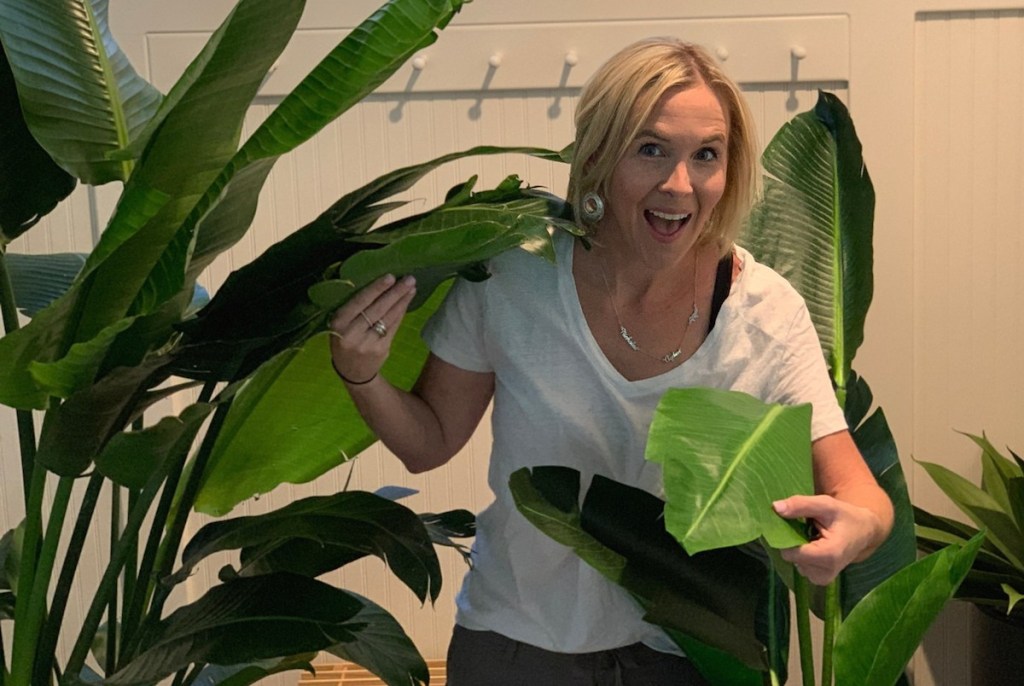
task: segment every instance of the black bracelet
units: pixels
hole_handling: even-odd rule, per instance
[[[375,379],[378,375],[376,372],[369,378],[363,381],[355,381],[348,378],[338,370],[338,369],[332,356],[331,361],[332,367],[339,378],[346,383],[350,385],[364,385],[369,383]]]

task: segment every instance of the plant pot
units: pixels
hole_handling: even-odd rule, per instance
[[[983,610],[975,606],[971,614],[971,686],[1002,686],[1021,683],[1024,678],[1024,622],[1020,621],[1020,613],[1015,612],[1013,622],[997,610],[987,609]]]

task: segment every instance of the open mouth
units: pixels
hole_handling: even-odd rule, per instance
[[[655,233],[663,237],[670,237],[677,233],[688,224],[692,217],[692,213],[683,213],[675,214],[662,212],[654,210],[644,210],[645,218]]]

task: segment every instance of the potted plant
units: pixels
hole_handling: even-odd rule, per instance
[[[564,226],[562,203],[510,179],[494,190],[475,192],[473,179],[455,188],[438,208],[380,227],[381,216],[401,203],[392,198],[438,165],[465,155],[501,152],[483,147],[392,172],[344,196],[319,217],[237,272],[198,313],[189,308],[197,278],[216,256],[245,234],[254,213],[260,189],[274,162],[367,95],[415,52],[430,44],[463,4],[463,0],[391,0],[346,36],[241,145],[242,120],[261,83],[300,21],[304,0],[240,0],[169,93],[161,94],[134,71],[109,32],[107,0],[0,0],[0,194],[0,294],[6,334],[0,341],[0,401],[18,412],[25,519],[0,537],[0,621],[13,621],[10,644],[0,638],[0,686],[59,683],[151,684],[159,681],[249,684],[275,672],[308,667],[315,652],[324,649],[368,667],[390,684],[426,683],[426,665],[395,620],[381,607],[316,577],[368,554],[378,555],[421,600],[436,598],[441,579],[432,543],[455,545],[448,537],[472,534],[472,517],[462,511],[419,517],[385,494],[347,492],[304,499],[264,515],[215,521],[184,542],[185,523],[193,508],[224,514],[242,500],[287,481],[306,481],[353,456],[375,438],[357,418],[326,361],[325,319],[359,285],[395,269],[418,274],[422,298],[397,336],[395,358],[383,372],[398,383],[411,384],[426,353],[416,333],[456,272],[483,279],[482,259],[518,245],[547,256],[551,227]],[[69,193],[75,183],[123,182],[123,192],[101,238],[71,282],[20,329],[5,259],[8,245]],[[112,548],[97,589],[76,587],[83,542],[100,526],[97,503],[103,489],[111,492]],[[220,582],[198,600],[170,611],[169,592],[212,553],[238,550],[238,562],[221,570]],[[195,388],[202,389],[178,416],[153,417],[145,411],[160,399]],[[63,622],[72,591],[86,596],[89,607],[81,631]],[[74,647],[68,657],[55,652],[60,635],[74,629]],[[22,305],[47,278],[30,278],[17,293]],[[67,541],[60,536],[66,519],[73,530]],[[36,412],[44,413],[37,441]],[[43,494],[54,494],[44,512]]]
[[[985,435],[966,434],[981,450],[982,482],[979,487],[948,468],[929,462],[918,462],[946,495],[975,526],[931,513],[919,507],[914,509],[918,544],[922,551],[931,552],[945,545],[960,543],[983,529],[987,532],[986,540],[955,597],[973,604],[978,610],[972,617],[971,646],[971,665],[972,683],[980,686],[1010,683],[1018,679],[1024,668],[1024,606],[1019,602],[1024,595],[1024,462],[1010,449],[1008,457],[999,452]]]

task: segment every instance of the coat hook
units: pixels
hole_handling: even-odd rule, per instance
[[[575,50],[571,50],[565,54],[564,61],[567,66],[572,67],[576,66],[578,63],[578,56]]]
[[[423,70],[427,63],[428,59],[426,55],[418,55],[413,58],[411,63],[414,70],[419,71]]]
[[[716,57],[721,61],[725,61],[729,59],[730,54],[728,49],[724,46],[718,46],[715,51]]]
[[[805,48],[801,45],[793,45],[790,50],[791,56],[799,61],[807,57],[807,52]]]
[[[496,52],[489,57],[488,62],[489,66],[493,68],[498,68],[502,63],[502,54]]]

